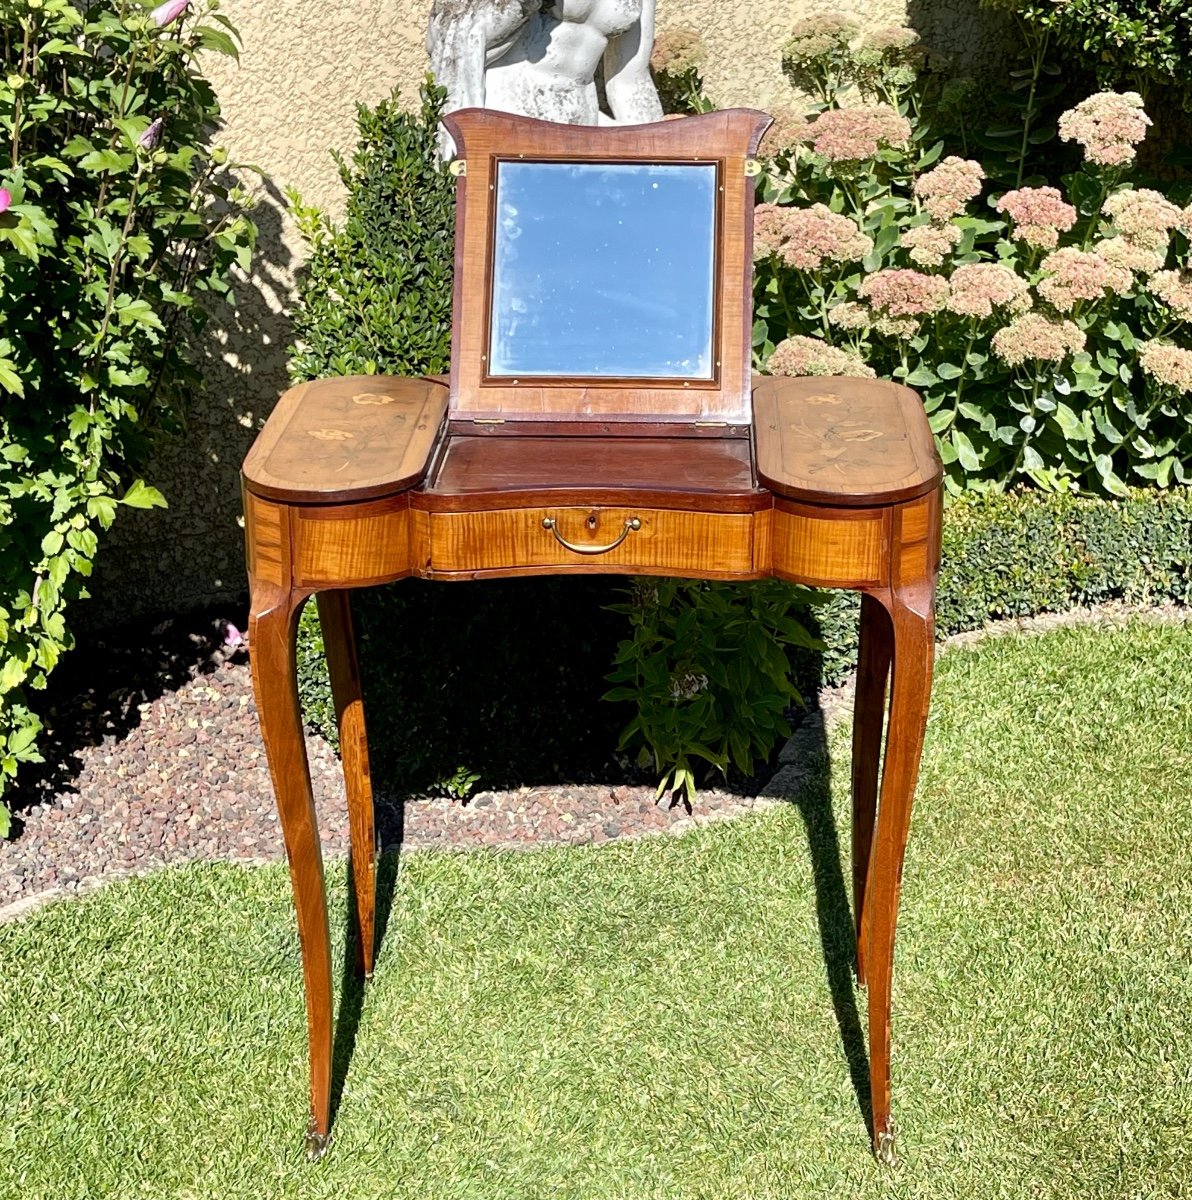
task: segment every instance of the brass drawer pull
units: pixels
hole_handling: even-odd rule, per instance
[[[559,544],[571,551],[581,554],[594,555],[606,553],[618,547],[630,533],[639,530],[641,526],[641,521],[637,516],[628,518],[619,536],[611,542],[603,545],[594,545],[588,546],[572,543],[562,536],[554,518],[548,516],[543,518],[542,523],[543,528],[551,532]]]

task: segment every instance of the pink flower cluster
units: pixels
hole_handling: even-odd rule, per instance
[[[873,249],[873,240],[863,233],[851,218],[833,212],[821,203],[804,208],[766,204],[759,205],[755,211],[755,258],[775,255],[792,268],[803,270],[818,270],[827,263],[859,261]]]
[[[845,301],[830,308],[828,312],[828,319],[831,324],[841,329],[852,330],[867,328],[871,322],[871,315],[864,305],[851,301]]]
[[[1085,336],[1073,322],[1049,318],[1037,313],[1027,313],[996,332],[992,340],[993,351],[1007,366],[1016,367],[1028,360],[1060,362],[1069,354],[1079,353],[1085,347]]]
[[[11,205],[12,199],[9,189],[0,186],[0,213],[7,211]]]
[[[923,202],[923,206],[933,219],[942,222],[963,212],[968,203],[980,194],[985,175],[980,163],[950,155],[915,181],[914,194]]]
[[[1192,393],[1192,350],[1162,341],[1152,340],[1141,344],[1138,351],[1139,362],[1144,372],[1157,382],[1182,393]]]
[[[1061,140],[1078,142],[1083,148],[1087,159],[1096,164],[1106,166],[1123,165],[1134,160],[1137,145],[1145,138],[1147,129],[1152,123],[1143,108],[1143,101],[1137,93],[1102,92],[1094,94],[1060,116],[1058,124]]]
[[[1073,227],[1077,218],[1076,209],[1065,201],[1058,189],[1051,187],[1028,187],[1009,191],[999,198],[996,204],[997,211],[1005,213],[1013,221],[1013,238],[1041,248],[1052,249],[1057,246],[1060,232],[1065,232]]]
[[[807,140],[809,128],[809,122],[805,115],[789,108],[773,108],[771,112],[772,120],[761,140],[760,153],[768,158],[778,154],[788,154],[797,146]]]
[[[1184,320],[1192,321],[1192,271],[1167,270],[1158,272],[1150,279],[1150,290],[1178,316]]]
[[[990,317],[996,308],[1012,312],[1020,312],[1031,307],[1029,283],[1009,267],[1000,263],[971,263],[958,266],[949,278],[949,293],[946,304],[948,310],[959,315],[974,317]]]
[[[827,109],[810,124],[809,131],[815,152],[831,162],[855,162],[871,158],[883,147],[901,147],[907,144],[911,135],[910,122],[888,105],[879,104],[843,109]]]
[[[840,12],[831,12],[805,18],[796,22],[791,31],[791,35],[783,49],[783,59],[798,64],[815,61],[835,51],[847,48],[849,42],[859,32],[859,27],[853,19]]]
[[[769,374],[795,377],[832,375],[874,378],[876,373],[858,357],[815,338],[798,335],[785,339],[776,346],[767,364]]]
[[[1120,293],[1128,290],[1134,281],[1131,272],[1108,262],[1095,252],[1081,250],[1075,247],[1067,247],[1052,252],[1042,260],[1041,268],[1049,274],[1037,284],[1039,293],[1060,312],[1070,312],[1080,300],[1099,300],[1106,291]]]
[[[1117,231],[1136,244],[1155,249],[1167,247],[1171,231],[1182,226],[1185,212],[1154,189],[1121,189],[1104,202],[1102,212],[1112,220]]]
[[[859,293],[876,310],[889,317],[916,317],[934,312],[945,303],[949,291],[947,282],[941,277],[903,268],[881,270],[865,277],[859,288]]]
[[[1167,247],[1166,242],[1160,250],[1139,244],[1121,235],[1104,239],[1094,244],[1093,249],[1097,255],[1112,266],[1134,273],[1150,274],[1161,269],[1166,259]]]
[[[963,235],[960,228],[950,223],[943,224],[932,222],[927,224],[908,228],[900,236],[900,245],[908,250],[910,259],[920,266],[935,267],[942,265],[945,257],[960,241]]]
[[[655,73],[674,76],[681,75],[698,68],[704,62],[706,51],[701,36],[696,30],[686,27],[677,27],[661,32],[656,36],[649,63]]]
[[[899,56],[919,44],[920,38],[916,31],[906,26],[888,26],[874,30],[866,36],[863,42],[864,49],[879,55]]]

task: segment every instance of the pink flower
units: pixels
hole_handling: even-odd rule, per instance
[[[1137,93],[1100,92],[1091,96],[1061,115],[1058,123],[1059,135],[1063,141],[1075,140],[1083,147],[1087,160],[1100,165],[1121,165],[1134,160],[1136,146],[1143,140],[1152,122],[1143,109],[1143,101]]]
[[[1158,272],[1150,279],[1150,290],[1183,320],[1192,321],[1192,271],[1167,270]]]
[[[863,233],[851,218],[833,212],[821,203],[806,208],[760,204],[755,213],[756,247],[755,258],[773,254],[791,268],[816,271],[828,263],[859,261],[873,248],[873,240]]]
[[[867,309],[862,305],[852,301],[845,301],[830,308],[827,315],[829,323],[841,329],[853,330],[867,328],[871,322],[871,317]]]
[[[996,307],[1017,313],[1031,306],[1029,284],[1009,267],[1000,263],[971,263],[958,266],[949,278],[950,292],[946,304],[948,310],[959,315],[978,317],[990,317]]]
[[[1040,267],[1050,274],[1037,284],[1039,293],[1060,312],[1070,312],[1079,300],[1099,300],[1106,291],[1120,293],[1128,290],[1134,282],[1131,272],[1108,262],[1095,253],[1071,247],[1067,247],[1053,252],[1043,259]]]
[[[1166,238],[1161,249],[1142,245],[1127,237],[1116,236],[1111,238],[1104,239],[1094,244],[1093,251],[1101,258],[1112,266],[1132,272],[1148,274],[1158,271],[1163,267],[1167,252]]]
[[[141,135],[137,144],[146,151],[154,151],[160,143],[164,123],[163,118],[157,117]]]
[[[995,354],[1009,366],[1016,367],[1028,360],[1060,362],[1069,354],[1079,353],[1085,347],[1085,336],[1073,322],[1049,318],[1037,313],[1027,313],[995,333],[992,340],[992,347]]]
[[[1182,393],[1192,393],[1192,350],[1169,343],[1151,339],[1139,347],[1139,362],[1144,372],[1157,382]]]
[[[245,644],[241,631],[230,621],[226,623],[224,641],[224,645],[231,650],[237,649]]]
[[[167,26],[183,15],[189,6],[190,0],[166,0],[166,2],[160,5],[150,13],[150,18],[156,26],[161,27]]]
[[[658,74],[677,76],[697,69],[703,62],[706,56],[705,46],[700,35],[696,30],[686,27],[676,27],[662,32],[656,36],[650,60],[651,69]]]
[[[767,370],[770,374],[796,377],[810,376],[837,375],[872,378],[876,373],[858,357],[815,338],[797,335],[786,339],[776,346],[767,364]]]
[[[919,266],[936,267],[942,265],[945,257],[962,239],[962,231],[957,225],[932,223],[909,228],[900,235],[900,245],[908,251],[909,258]]]
[[[1160,193],[1152,189],[1122,189],[1109,197],[1103,206],[1102,212],[1112,220],[1115,228],[1119,233],[1137,243],[1153,249],[1167,248],[1171,231],[1181,226],[1184,212]]]
[[[937,311],[944,303],[948,293],[948,284],[943,278],[909,269],[886,269],[867,276],[860,285],[859,294],[870,302],[872,307],[891,317],[915,317]]]
[[[6,188],[0,186],[0,213],[7,211],[11,204],[12,199],[10,191]]]
[[[772,122],[764,134],[759,148],[762,155],[769,157],[779,154],[787,154],[808,138],[809,122],[805,116],[789,108],[775,108],[771,110]]]
[[[1077,218],[1076,208],[1064,201],[1060,192],[1054,187],[1023,188],[1007,192],[996,203],[996,210],[1008,214],[1014,226],[1013,238],[1044,249],[1053,249],[1058,243],[1058,234],[1072,228]]]
[[[831,12],[799,20],[792,28],[790,37],[783,49],[784,62],[799,65],[814,62],[833,53],[846,50],[850,41],[859,32],[859,27],[851,17],[841,12]]]
[[[934,168],[918,178],[914,185],[914,194],[924,202],[924,208],[936,221],[944,221],[963,212],[968,202],[980,194],[985,175],[980,163],[950,155]]]
[[[888,105],[879,104],[845,109],[827,109],[811,123],[809,130],[815,152],[831,162],[854,162],[874,157],[882,147],[898,147],[907,145],[911,135],[910,122]]]

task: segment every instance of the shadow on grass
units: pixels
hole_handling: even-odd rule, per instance
[[[842,865],[840,838],[831,802],[830,781],[831,762],[822,720],[817,713],[804,744],[804,772],[786,799],[799,813],[805,829],[812,862],[818,930],[832,1004],[842,1046],[857,1102],[871,1136],[873,1131],[869,1065],[863,1027],[857,1001],[854,918]]]
[[[355,889],[350,858],[344,864],[348,887],[348,925],[341,976],[340,997],[335,1022],[330,1103],[330,1119],[333,1128],[342,1097],[349,1068],[354,1052],[367,987],[366,980],[356,971],[357,949],[360,933],[356,916]],[[378,961],[389,919],[400,865],[400,852],[394,851],[379,856],[377,863],[374,956],[374,965]]]

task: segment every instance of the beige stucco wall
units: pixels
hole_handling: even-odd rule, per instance
[[[239,309],[218,314],[200,347],[209,391],[193,405],[186,434],[162,446],[147,475],[169,498],[169,511],[124,512],[109,537],[92,589],[97,599],[80,617],[86,625],[235,599],[245,588],[239,521],[238,465],[285,382],[286,310],[292,300],[294,271],[301,260],[301,245],[285,210],[282,189],[296,186],[306,200],[337,211],[343,197],[330,149],[352,150],[356,103],[374,103],[396,86],[412,99],[428,64],[422,41],[431,0],[272,0],[267,4],[227,0],[223,10],[238,26],[244,43],[240,63],[213,57],[208,66],[226,117],[222,139],[234,157],[261,167],[260,248],[253,276],[238,289]],[[788,103],[792,96],[779,67],[780,48],[793,22],[811,13],[844,9],[870,27],[909,21],[929,43],[955,55],[960,65],[976,68],[998,51],[999,31],[976,0],[658,0],[658,28],[685,24],[701,31],[708,48],[704,82],[717,103],[765,106]]]

